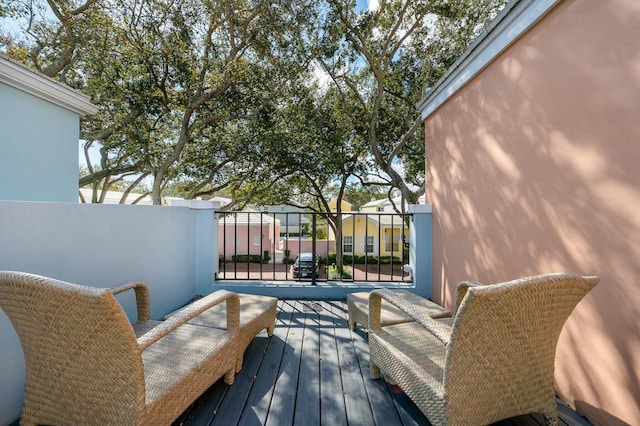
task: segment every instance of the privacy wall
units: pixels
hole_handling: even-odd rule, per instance
[[[0,270],[24,271],[75,283],[99,287],[112,287],[129,282],[144,282],[149,286],[151,299],[151,317],[157,319],[186,303],[196,294],[211,293],[212,270],[211,253],[213,231],[211,210],[194,210],[184,207],[117,205],[0,201]],[[18,417],[22,405],[25,374],[23,353],[17,336],[6,314],[0,308],[0,425],[8,425]],[[135,298],[132,291],[117,296],[132,321],[136,320]]]
[[[433,299],[452,307],[457,281],[471,279],[490,284],[528,275],[558,271],[600,275],[601,283],[578,306],[562,331],[556,355],[556,386],[558,394],[598,425],[640,424],[640,106],[640,3],[635,0],[587,1],[561,0],[556,7],[461,89],[425,119],[427,158],[427,201],[433,203]]]

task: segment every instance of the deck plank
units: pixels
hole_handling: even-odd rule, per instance
[[[360,366],[360,370],[365,382],[365,391],[369,399],[372,412],[376,425],[398,425],[402,423],[393,399],[390,395],[384,380],[375,380],[370,378],[368,344],[366,338],[365,332],[360,330],[351,333],[353,338],[354,344],[359,360]]]
[[[230,386],[224,397],[223,402],[216,411],[211,423],[213,425],[223,425],[236,424],[239,420],[250,392],[253,386],[255,376],[260,371],[264,352],[266,351],[269,345],[269,339],[265,336],[255,338],[248,348],[243,361],[243,368],[235,377],[234,385]]]
[[[286,339],[286,343],[280,367],[280,371],[277,377],[269,411],[265,424],[268,426],[292,425],[295,411],[295,402],[300,366],[302,345],[304,330],[304,318],[305,314],[302,311],[302,303],[298,301],[285,301],[282,308],[291,311],[292,315],[290,324]]]
[[[368,426],[374,424],[374,419],[366,392],[363,392],[365,385],[360,369],[346,318],[344,308],[340,302],[331,301],[327,303],[331,308],[334,319],[336,343],[337,345],[339,362],[342,379],[344,400],[348,424]]]
[[[374,420],[376,425],[397,425],[402,424],[397,408],[384,380],[375,380],[370,377],[369,352],[366,331],[362,326],[358,325],[355,331],[349,330],[358,359],[361,374],[365,384],[364,389],[370,402],[370,406]],[[343,309],[347,313],[347,307],[346,302],[342,299]],[[344,317],[348,320],[348,314]]]
[[[347,424],[346,410],[340,372],[340,366],[336,341],[334,318],[330,307],[326,301],[318,302],[323,309],[319,314],[320,324],[320,379],[321,383],[320,390],[321,424],[326,425],[338,426]]]
[[[399,413],[401,424],[404,426],[427,426],[431,424],[418,408],[411,400],[399,387],[391,385],[387,383],[387,388],[393,400],[395,406]]]
[[[286,340],[290,325],[293,313],[289,303],[284,301],[279,301],[279,307],[275,330],[265,353],[259,370],[254,377],[253,385],[249,393],[245,407],[238,422],[230,422],[220,423],[220,425],[229,425],[233,424],[244,425],[261,425],[265,424],[272,396],[286,344]]]
[[[319,340],[320,326],[319,313],[315,310],[309,308],[308,305],[303,304],[302,307],[304,315],[304,327],[300,366],[296,396],[295,401],[294,426],[320,425],[320,347]]]
[[[219,380],[212,386],[186,411],[176,420],[175,424],[186,426],[208,426],[211,422],[225,395],[229,387],[223,380]]]
[[[248,346],[242,371],[237,374],[235,384],[229,387],[220,379],[175,422],[174,426],[236,425],[250,425],[371,425],[388,426],[429,425],[426,418],[400,388],[390,385],[383,380],[372,380],[369,374],[369,353],[365,329],[359,325],[355,333],[348,329],[346,304],[344,300],[333,301],[279,300],[275,334],[270,338],[263,332]],[[590,426],[589,422],[558,399],[558,413],[561,425],[574,426]],[[545,419],[539,414],[516,417],[498,422],[493,426],[542,426]]]

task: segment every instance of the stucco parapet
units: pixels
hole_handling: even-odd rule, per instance
[[[452,96],[470,81],[557,5],[563,0],[512,0],[504,8],[492,23],[470,46],[435,85],[429,89],[424,98],[417,104],[417,108],[421,111],[422,119],[425,120]]]
[[[47,101],[81,115],[90,114],[95,114],[99,108],[91,103],[89,97],[65,85],[39,73],[18,62],[11,59],[3,55],[0,55],[0,82]]]
[[[191,209],[198,210],[214,210],[214,207],[210,200],[188,200],[189,202],[189,206]]]
[[[432,213],[432,204],[412,204],[408,206],[408,213],[412,214],[419,213]]]

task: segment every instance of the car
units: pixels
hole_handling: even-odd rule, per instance
[[[313,278],[318,276],[321,262],[320,256],[316,255],[314,261],[314,255],[310,252],[301,252],[296,258],[293,264],[292,269],[292,274],[294,278],[302,278],[306,277]]]

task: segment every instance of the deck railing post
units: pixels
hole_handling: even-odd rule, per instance
[[[410,270],[416,293],[421,296],[430,298],[432,285],[432,204],[418,205],[409,205],[408,211],[411,215],[409,238],[410,242],[409,248]]]
[[[317,277],[315,273],[316,246],[316,233],[317,217],[317,213],[312,213],[312,228],[311,232],[312,238],[312,271],[311,275],[312,285],[317,285]]]
[[[196,288],[199,294],[207,294],[203,292],[208,292],[218,268],[218,263],[216,260],[218,253],[218,243],[217,234],[218,228],[214,210],[210,203],[203,202],[200,200],[190,200],[190,208],[195,211],[195,244],[194,255]]]

